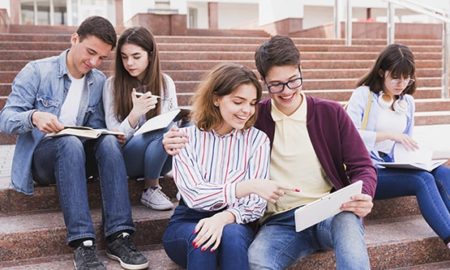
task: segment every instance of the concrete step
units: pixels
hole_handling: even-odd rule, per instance
[[[160,42],[158,46],[160,52],[175,51],[235,51],[242,52],[246,51],[253,52],[259,47],[260,43],[236,44],[206,43],[191,43],[181,42],[177,43],[173,42],[169,43]],[[58,42],[18,41],[0,41],[0,50],[21,50],[25,51],[30,50],[65,50],[71,46],[69,40],[62,42]],[[368,47],[367,45],[354,45],[350,46],[340,45],[313,44],[309,45],[297,45],[297,48],[302,52],[365,52],[379,52],[385,48],[385,45],[377,45]],[[411,50],[415,53],[422,53],[427,52],[442,53],[442,46],[424,46],[412,45]]]
[[[254,51],[242,52],[207,51],[173,51],[175,52],[162,51],[160,54],[161,61],[172,60],[190,60],[194,61],[201,60],[254,60]],[[375,60],[379,52],[343,52],[339,53],[335,52],[323,52],[319,53],[313,52],[302,52],[302,60]],[[60,50],[35,50],[31,51],[27,50],[0,50],[0,60],[32,60],[57,55],[62,51]],[[441,60],[441,53],[437,52],[420,52],[415,54],[415,58],[418,60]]]
[[[343,79],[353,79],[356,81],[367,73],[367,69],[336,69],[332,70],[328,69],[303,69],[302,74],[305,80],[322,79],[330,80]],[[210,71],[206,70],[162,70],[167,74],[175,81],[199,81]],[[418,83],[423,78],[436,77],[440,77],[442,73],[441,68],[424,68],[417,71],[417,77]],[[12,68],[0,63],[0,81],[5,82],[12,82],[21,69],[10,70],[12,71],[3,71],[1,67]],[[113,71],[112,67],[107,67],[102,70],[107,76],[113,75]],[[253,72],[257,73],[256,68]]]
[[[344,60],[337,60],[332,62],[323,60],[302,60],[302,71],[307,72],[311,71],[311,76],[316,76],[314,71],[323,72],[328,72],[329,76],[339,78],[339,72],[343,72],[346,70],[349,72],[357,72],[361,74],[368,71],[372,64],[371,61],[361,60],[350,61]],[[161,62],[163,72],[189,70],[208,71],[220,63],[227,62],[231,62],[243,65],[256,70],[254,60],[183,60],[166,60]],[[441,61],[427,60],[417,60],[416,63],[417,69],[417,73],[423,75],[427,76],[428,69],[435,70],[441,70],[442,68]],[[0,71],[11,71],[18,72],[31,60],[0,60]],[[113,64],[113,60],[105,60],[99,68],[101,70],[114,70]],[[305,77],[306,78],[316,78],[314,77]]]
[[[340,69],[312,69],[303,67],[302,74],[305,79],[338,79],[351,78],[356,80],[360,78],[368,72],[366,68]],[[190,69],[162,70],[167,74],[175,81],[199,81],[203,76],[209,72],[209,70],[201,69],[195,69],[195,67],[188,68]],[[7,82],[12,81],[22,68],[26,65],[27,61],[0,61],[0,81]],[[418,80],[423,77],[440,77],[442,74],[442,70],[439,66],[438,68],[422,68],[417,71],[416,76]],[[113,75],[114,68],[111,61],[109,61],[101,65],[100,69],[107,75]],[[253,72],[257,73],[256,67]]]
[[[430,263],[412,266],[403,267],[397,268],[392,268],[389,270],[446,270],[450,269],[450,261],[444,261],[442,262]]]
[[[0,177],[0,214],[17,214],[42,211],[54,211],[60,209],[57,190],[55,185],[45,186],[36,186],[34,195],[30,196],[17,192],[10,187],[10,173],[6,176]],[[88,190],[90,206],[93,208],[101,208],[101,198],[97,195],[101,194],[100,188],[98,180],[88,180]],[[144,182],[131,179],[128,182],[130,200],[133,205],[140,205],[140,197],[144,187]],[[177,190],[172,178],[165,178],[160,180],[160,184],[162,187],[165,194],[172,199],[175,199]],[[12,157],[11,155],[9,162],[11,162]]]
[[[368,247],[371,264],[371,269],[387,269],[399,267],[409,267],[414,265],[445,261],[450,259],[450,252],[446,247],[441,240],[436,237],[434,233],[424,221],[421,217],[413,216],[407,217],[379,220],[366,222],[366,242]],[[335,269],[335,260],[332,252],[320,252],[308,257],[289,269],[294,270],[331,269]]]
[[[303,83],[303,89],[306,90],[331,90],[329,91],[344,89],[352,89],[356,88],[357,78],[349,79],[345,78],[337,79],[329,80],[331,79],[312,79],[304,78]],[[196,88],[200,81],[175,81],[176,87],[178,93],[186,93],[195,91]],[[438,87],[441,85],[441,79],[436,77],[422,77],[417,81],[417,85],[419,88]]]
[[[243,36],[228,36],[224,37],[218,36],[211,38],[211,36],[191,36],[155,36],[157,43],[211,43],[234,44],[260,44],[269,38],[266,36],[261,37]],[[67,42],[70,38],[70,34],[66,33],[42,34],[42,32],[38,33],[0,33],[0,41],[14,41],[12,42],[23,41],[50,42]],[[344,39],[314,38],[305,38],[293,37],[294,42],[301,45],[312,44],[342,45],[346,44]],[[396,42],[408,45],[409,46],[441,46],[442,42],[440,39],[396,39]],[[385,46],[387,40],[383,39],[352,39],[352,45],[372,45]]]
[[[45,257],[41,258],[26,260],[12,261],[0,263],[0,268],[4,270],[25,270],[23,269],[32,270],[50,270],[73,269],[73,254],[64,254],[62,255]],[[149,261],[149,269],[156,270],[177,270],[182,269],[169,259],[166,254],[161,245],[157,244],[158,245],[153,245],[141,247],[140,251],[146,256]],[[107,269],[114,270],[122,270],[118,262],[112,260],[107,257],[104,250],[100,250],[98,253],[99,257]]]
[[[422,97],[416,99],[417,105],[416,111],[420,112],[435,111],[445,111],[449,110],[449,101],[440,99],[440,90],[424,90],[423,93],[416,95]],[[340,102],[346,102],[350,97],[353,90],[345,89],[333,89],[329,90],[305,90],[304,92],[313,96],[324,98]],[[179,106],[189,106],[192,104],[192,100],[194,93],[196,85],[194,85],[189,90],[186,86],[183,89],[177,88],[177,100]],[[8,96],[0,96],[0,109],[2,109],[6,103]],[[267,92],[264,92],[263,97],[267,97]],[[422,99],[431,99],[430,101],[424,100],[423,102]],[[183,92],[188,91],[190,92]]]
[[[225,37],[232,36],[254,37],[264,37],[268,38],[269,34],[266,32],[262,30],[244,29],[210,29],[188,28],[187,31],[187,35],[190,36],[227,36]]]
[[[58,211],[48,211],[40,213],[29,213],[11,216],[7,215],[0,216],[0,224],[2,224],[0,231],[0,261],[22,260],[32,258],[44,257],[70,253],[73,251],[65,244],[66,232],[62,213]],[[133,206],[133,220],[138,232],[134,236],[134,240],[137,246],[142,246],[161,243],[161,238],[170,217],[173,211],[155,211],[142,206]],[[101,227],[101,209],[96,208],[91,210],[91,214],[95,225],[99,248],[104,249],[104,239]]]
[[[26,269],[29,270],[50,270],[73,269],[73,254],[64,254],[62,255],[45,257],[41,258],[26,260],[12,261],[0,263],[0,268],[4,270],[22,270]],[[182,269],[169,259],[166,254],[161,245],[157,244],[158,245],[153,245],[141,247],[140,251],[146,256],[149,261],[149,269],[156,270],[180,270]],[[100,250],[98,253],[100,259],[108,270],[122,270],[118,262],[112,260],[107,257],[104,250]]]
[[[441,266],[445,261],[450,260],[450,252],[431,230],[421,217],[412,216],[404,218],[389,219],[366,223],[366,240],[369,251],[372,269],[389,269],[401,267],[409,267],[413,265],[441,262]],[[61,234],[60,230],[63,226],[57,212],[48,216],[30,217],[39,219],[44,218],[47,225],[52,226],[53,239],[48,239],[49,237],[40,233],[39,227],[45,231],[45,227],[33,226],[36,228],[18,228],[14,230],[15,235],[11,238],[21,238],[16,235],[33,234],[37,237],[27,237],[26,241],[21,239],[14,243],[9,253],[17,251],[15,261],[7,260],[0,262],[1,269],[25,269],[17,267],[26,267],[26,269],[58,269],[70,267],[72,262],[71,250],[64,245],[63,239],[55,239]],[[334,255],[330,252],[319,252],[308,257],[288,269],[292,270],[335,269]],[[151,263],[157,261],[160,269],[179,269],[167,256],[161,246],[154,244],[143,253],[149,258]],[[144,244],[152,243],[151,239],[144,238],[148,231],[143,230],[153,225],[142,220],[136,222],[142,225],[134,236],[137,244],[142,246],[141,239],[145,239]],[[104,257],[104,252],[100,251],[101,259],[107,263],[109,269],[119,269],[116,264]],[[159,227],[153,231],[153,235],[162,233],[164,229]],[[155,212],[147,213],[147,218],[153,218],[157,224],[155,217]],[[29,248],[35,242],[40,244],[36,249]],[[20,249],[22,242],[28,243],[25,249]],[[100,240],[100,250],[105,245]],[[146,213],[138,213],[135,217],[139,216]],[[27,258],[23,253],[29,253]],[[54,220],[48,222],[48,218]],[[51,250],[46,246],[52,246]],[[36,232],[31,233],[32,229]]]

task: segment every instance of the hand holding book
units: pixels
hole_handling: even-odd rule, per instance
[[[447,159],[441,159],[433,160],[432,158],[433,154],[432,150],[428,148],[423,146],[418,148],[414,150],[407,149],[404,145],[400,143],[396,143],[394,149],[393,158],[394,156],[394,162],[379,162],[378,164],[384,167],[389,168],[414,169],[422,170],[431,171],[437,167],[447,162]]]
[[[63,129],[58,132],[49,133],[45,136],[52,137],[57,137],[62,136],[69,135],[86,138],[91,139],[95,139],[101,136],[102,135],[107,135],[126,136],[123,132],[107,130],[108,129],[95,129],[90,127],[80,126],[65,126]]]

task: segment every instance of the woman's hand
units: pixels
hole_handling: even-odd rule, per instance
[[[132,95],[132,99],[133,107],[130,113],[129,114],[128,119],[130,124],[133,128],[137,126],[140,117],[156,107],[156,105],[158,102],[157,97],[151,95],[151,92],[141,93],[137,93],[133,87]]]
[[[180,131],[178,127],[172,127],[169,131],[164,134],[162,142],[165,150],[168,154],[173,156],[178,154],[185,146],[188,141],[188,139],[187,135]]]
[[[404,146],[406,150],[411,151],[415,150],[419,148],[418,143],[408,135],[407,134],[399,133],[379,132],[377,132],[376,141],[377,142],[383,141],[386,140],[392,140],[398,143],[400,143]]]
[[[290,186],[282,185],[274,181],[266,180],[253,179],[251,180],[243,181],[237,184],[236,189],[236,197],[239,198],[247,196],[252,193],[256,194],[269,202],[274,203],[287,192],[290,191],[296,192],[300,192],[300,188],[295,188]]]
[[[391,139],[395,141],[396,142],[400,143],[404,146],[406,150],[411,151],[417,150],[419,147],[418,148],[418,144],[416,141],[406,134],[399,133],[395,133],[391,135]]]
[[[213,252],[218,248],[220,244],[224,226],[235,222],[235,217],[231,212],[227,211],[223,211],[212,216],[208,218],[201,219],[197,224],[194,231],[197,235],[192,243],[196,249],[201,247],[201,251],[206,251],[209,247],[211,252]]]

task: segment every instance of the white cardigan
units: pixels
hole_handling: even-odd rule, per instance
[[[106,81],[103,88],[103,103],[105,115],[105,120],[107,129],[112,130],[118,130],[126,134],[127,139],[133,135],[135,131],[139,128],[139,124],[135,129],[131,127],[128,120],[128,115],[121,123],[117,118],[115,114],[115,110],[113,92],[113,77],[109,77]],[[166,84],[166,91],[161,91],[161,99],[158,101],[161,102],[161,113],[163,113],[178,107],[176,91],[175,85],[172,79],[167,74],[162,74]]]

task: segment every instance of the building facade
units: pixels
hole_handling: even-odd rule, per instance
[[[85,18],[92,15],[100,15],[106,17],[117,26],[125,25],[136,13],[185,14],[188,28],[219,29],[247,29],[256,28],[270,23],[288,18],[301,19],[303,29],[309,28],[333,22],[334,4],[336,0],[197,0],[193,1],[189,0],[0,0],[0,7],[8,10],[12,24],[51,25],[77,25]],[[377,0],[352,0],[352,21],[373,21],[386,22],[386,1]],[[437,22],[431,18],[403,8],[396,8],[396,22]],[[423,0],[415,0],[428,5],[433,5],[437,8],[450,10],[450,1],[442,0],[429,1]],[[345,17],[345,6],[346,0],[340,0],[339,16],[342,21]]]

